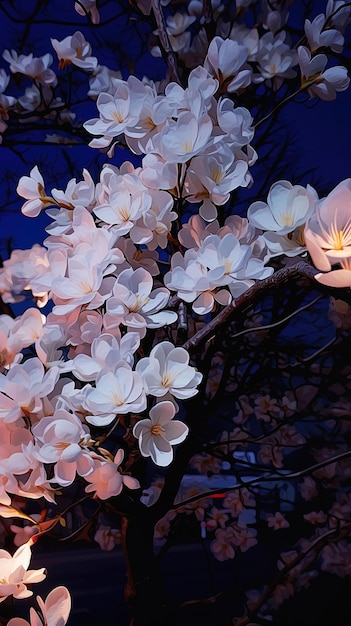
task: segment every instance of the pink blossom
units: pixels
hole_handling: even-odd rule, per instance
[[[86,488],[87,493],[95,492],[95,496],[103,500],[120,494],[124,485],[130,489],[136,489],[140,487],[138,480],[130,476],[121,474],[119,470],[119,467],[123,461],[124,453],[121,448],[116,454],[113,461],[97,461],[96,466],[93,472],[86,476],[86,481],[89,483]]]
[[[15,598],[21,599],[29,597],[34,594],[25,585],[40,582],[45,579],[46,575],[44,568],[37,570],[28,570],[31,557],[30,543],[26,543],[18,548],[12,557],[6,550],[0,550],[0,570],[1,574],[0,585],[0,603],[4,601],[7,597],[11,595]]]
[[[60,586],[52,590],[48,595],[44,602],[40,596],[36,598],[40,608],[40,615],[32,608],[30,610],[30,623],[21,618],[13,618],[8,622],[8,626],[64,626],[67,622],[71,608],[71,600],[69,592],[67,588]]]

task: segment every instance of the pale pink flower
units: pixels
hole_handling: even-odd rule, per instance
[[[77,30],[73,35],[67,37],[61,41],[55,39],[51,39],[51,43],[59,59],[59,69],[62,69],[71,63],[84,70],[91,71],[97,67],[98,62],[96,57],[91,56],[91,46],[85,39],[82,33]]]
[[[187,194],[190,194],[188,200],[191,202],[198,202],[204,199],[208,199],[215,205],[219,206],[224,204],[229,198],[230,192],[234,189],[240,186],[245,186],[245,176],[248,169],[247,162],[240,160],[236,160],[235,156],[226,143],[222,142],[216,145],[216,149],[196,157],[192,159],[191,164],[187,172],[185,187]],[[217,210],[209,211],[205,204],[199,211],[201,216],[208,221],[211,221],[217,217]]]
[[[132,196],[127,190],[120,189],[111,193],[109,199],[109,203],[100,205],[94,208],[94,212],[97,217],[108,225],[113,227],[113,232],[119,236],[125,235],[129,233],[135,243],[145,243],[145,241],[138,241],[133,235],[133,228],[138,220],[151,206],[151,198],[149,194],[140,194]]]
[[[35,343],[42,336],[45,322],[45,316],[41,314],[37,308],[30,307],[21,315],[15,319],[12,327],[11,332],[15,339],[22,344],[22,348],[27,347]]]
[[[41,307],[45,305],[47,301],[48,292],[40,292],[34,288],[34,284],[32,289],[32,282],[46,274],[49,270],[49,261],[46,249],[38,244],[34,244],[30,250],[13,250],[9,259],[4,261],[3,266],[0,270],[0,293],[2,293],[3,300],[7,302],[17,302],[24,299],[26,292],[32,290],[32,294],[37,301],[37,306]]]
[[[259,39],[259,48],[257,54],[258,69],[259,75],[255,77],[254,81],[259,82],[263,80],[267,80],[274,79],[276,87],[279,87],[284,79],[295,78],[296,72],[293,68],[297,61],[296,51],[290,48],[290,46],[285,42],[286,38],[286,31],[280,31],[276,36],[271,32],[266,33]]]
[[[103,370],[98,374],[96,381],[96,387],[88,390],[84,405],[87,411],[93,414],[86,417],[86,420],[93,425],[100,426],[108,425],[115,419],[118,414],[125,414],[130,412],[139,413],[145,410],[146,406],[146,399],[142,379],[139,373],[134,371],[125,363],[116,368],[114,373]]]
[[[296,228],[304,224],[313,207],[316,197],[312,195],[311,188],[307,190],[300,185],[292,185],[289,181],[281,180],[274,183],[270,189],[267,198],[267,203],[261,201],[257,201],[250,205],[248,211],[248,219],[250,224],[262,230],[275,232],[281,236],[290,233]]]
[[[149,153],[142,159],[142,170],[140,174],[140,179],[147,187],[158,190],[166,190],[176,188],[177,184],[177,178],[178,172],[176,163],[170,163],[157,154]]]
[[[222,131],[226,134],[226,141],[230,144],[242,147],[249,144],[254,135],[253,119],[248,109],[241,107],[235,107],[233,102],[228,98],[224,97],[219,100],[217,107],[217,115],[218,125]]]
[[[68,209],[72,209],[77,206],[82,206],[91,209],[95,204],[95,184],[88,170],[84,168],[83,171],[83,180],[79,181],[79,182],[74,178],[68,182],[64,191],[59,189],[53,188],[51,192],[53,197],[58,205],[61,207],[65,207]],[[55,209],[54,210],[48,212],[49,216],[53,216]]]
[[[52,55],[48,53],[40,58],[34,57],[32,53],[28,55],[18,55],[16,51],[12,50],[5,50],[3,53],[3,57],[10,65],[11,72],[23,74],[44,85],[49,85],[54,86],[57,84],[57,80],[55,72],[49,68],[53,61]]]
[[[154,251],[158,246],[164,249],[168,246],[168,236],[171,230],[172,224],[177,218],[177,213],[172,210],[174,202],[172,196],[165,191],[152,189],[148,191],[151,198],[151,205],[148,210],[144,213],[142,220],[144,224],[144,228],[148,228],[151,233],[152,238],[146,242],[148,250]],[[136,233],[137,227],[131,233],[132,240],[136,242]]]
[[[323,100],[330,101],[335,99],[337,92],[346,90],[351,82],[348,76],[347,69],[343,66],[336,66],[325,69],[328,59],[326,55],[322,54],[318,54],[312,58],[308,49],[304,46],[299,46],[297,51],[298,53],[298,59],[301,71],[301,79],[302,87],[307,89],[311,98],[316,96]]]
[[[325,524],[328,518],[327,514],[323,511],[322,510],[318,511],[313,511],[310,513],[303,516],[305,520],[312,524]]]
[[[184,399],[194,396],[198,391],[196,387],[199,385],[202,379],[202,374],[196,371],[194,367],[188,365],[190,357],[186,350],[180,347],[175,347],[171,342],[163,341],[154,347],[151,351],[149,357],[142,358],[136,365],[136,371],[141,375],[147,393],[160,398],[170,392],[175,398]]]
[[[10,595],[18,599],[27,598],[34,594],[25,585],[43,581],[46,576],[44,568],[36,570],[28,570],[31,557],[30,543],[26,543],[18,548],[12,557],[6,550],[0,550],[0,571],[1,575],[0,582],[0,603],[6,599]]]
[[[164,467],[169,465],[173,459],[173,451],[172,446],[182,442],[186,437],[188,433],[188,427],[182,422],[178,420],[173,420],[175,413],[175,408],[172,402],[166,401],[162,401],[154,406],[150,411],[149,418],[138,421],[133,428],[133,434],[139,441],[139,446],[142,456],[146,457],[150,456],[155,464]]]
[[[307,477],[303,478],[299,485],[299,490],[303,499],[307,501],[308,501],[316,497],[317,497],[318,493],[317,485],[315,480],[311,477],[309,476],[305,476]]]
[[[100,548],[104,551],[110,551],[114,549],[116,545],[121,544],[121,533],[119,529],[111,528],[110,526],[100,525],[96,531],[94,536],[94,540],[99,544]]]
[[[169,289],[177,292],[178,297],[187,302],[193,302],[193,310],[200,315],[206,314],[212,310],[214,303],[214,295],[212,291],[217,286],[210,282],[207,267],[198,260],[198,251],[190,249],[185,252],[184,256],[178,251],[171,257],[171,270],[165,274],[164,279],[165,284]]]
[[[351,179],[346,179],[337,185],[333,191],[316,206],[315,212],[307,222],[305,230],[305,238],[307,247],[314,264],[318,269],[328,272],[332,268],[332,264],[341,263],[343,269],[324,275],[319,275],[318,280],[324,284],[335,286],[345,287],[350,285],[351,272],[348,264],[351,258]]]
[[[94,339],[91,345],[91,356],[80,354],[74,358],[71,367],[71,371],[78,379],[86,381],[93,381],[101,370],[106,370],[114,372],[123,362],[132,367],[134,362],[134,355],[140,344],[140,337],[138,333],[132,332],[128,332],[118,339],[114,336],[108,333],[104,333]]]
[[[29,541],[31,537],[39,532],[39,528],[37,525],[29,524],[22,527],[12,524],[11,523],[10,528],[11,532],[14,533],[13,543],[17,546],[21,546]],[[36,517],[32,515],[32,519]]]
[[[210,548],[214,555],[217,560],[222,561],[235,558],[235,551],[233,545],[233,537],[234,535],[233,530],[230,526],[224,529],[220,528],[216,530],[215,536],[215,540],[211,542]]]
[[[55,203],[54,199],[48,196],[45,191],[44,181],[36,165],[30,172],[30,176],[22,176],[20,179],[16,190],[19,195],[27,200],[22,207],[21,211],[25,215],[31,217],[35,217],[39,215],[40,211]]]
[[[76,415],[72,414],[65,410],[59,409],[51,416],[42,418],[38,423],[34,425],[32,432],[37,444],[35,455],[42,463],[54,463],[55,482],[61,485],[66,486],[73,482],[77,474],[84,476],[93,471],[93,460],[89,451],[89,446],[94,445],[88,427],[81,422]]]
[[[113,95],[105,92],[100,93],[97,99],[97,108],[101,117],[91,119],[84,123],[84,126],[88,132],[94,135],[103,135],[108,138],[108,145],[112,137],[117,136],[126,131],[129,127],[133,128],[138,122],[143,103],[146,96],[145,85],[134,76],[130,76],[127,81],[115,79],[115,91]]]
[[[179,114],[177,120],[170,120],[164,127],[161,132],[148,142],[151,145],[146,147],[151,151],[159,153],[163,158],[171,163],[184,163],[190,160],[194,156],[205,150],[209,144],[213,126],[211,119],[207,114],[202,115],[199,117],[189,111],[184,111]]]
[[[26,361],[22,364],[16,364],[10,369],[7,375],[0,374],[0,415],[5,421],[10,423],[15,421],[23,415],[29,416],[32,413],[36,414],[42,409],[42,398],[46,397],[53,389],[59,377],[59,371],[57,367],[52,367],[46,374],[42,364],[38,358],[34,357]]]
[[[257,536],[257,530],[253,528],[249,528],[243,521],[237,521],[232,524],[231,528],[233,532],[232,544],[239,547],[242,552],[245,552],[257,544],[256,534]]]
[[[30,612],[30,623],[21,618],[13,618],[8,622],[8,626],[63,626],[67,623],[71,607],[71,598],[68,589],[62,586],[59,586],[52,590],[48,595],[44,602],[40,596],[36,598],[40,608],[40,615],[31,607]]]
[[[53,314],[64,315],[82,307],[85,304],[89,310],[97,308],[103,304],[110,294],[108,283],[104,279],[104,275],[109,273],[109,267],[105,267],[100,263],[101,255],[100,250],[91,249],[85,251],[85,254],[78,255],[68,259],[67,264],[67,277],[55,277],[52,282],[52,292],[54,301],[56,305],[53,310]]]
[[[177,318],[176,312],[164,310],[169,300],[169,293],[168,289],[162,287],[152,290],[153,284],[152,276],[145,269],[141,267],[134,271],[131,267],[122,271],[118,276],[113,288],[113,295],[108,299],[106,304],[108,317],[117,317],[119,322],[131,329],[157,328],[175,322]]]
[[[267,519],[268,527],[272,528],[273,530],[277,530],[289,527],[290,525],[288,521],[286,519],[282,514],[282,513],[278,511],[272,515],[268,516]]]
[[[218,221],[213,221],[208,224],[206,222],[200,215],[194,214],[196,215],[191,216],[188,222],[183,224],[178,234],[178,238],[180,242],[184,247],[189,249],[193,248],[196,250],[200,248],[203,240],[210,234],[218,234],[219,225]]]
[[[351,575],[351,545],[347,540],[343,539],[337,543],[327,545],[323,547],[321,554],[322,560],[321,569],[331,574],[335,574],[342,577]]]
[[[228,92],[237,92],[241,87],[246,87],[251,83],[252,71],[250,67],[246,64],[248,53],[246,46],[238,44],[237,42],[230,39],[226,39],[216,36],[211,40],[204,63],[204,67],[213,75],[217,77],[221,85],[225,84]]]
[[[206,523],[206,527],[210,530],[215,530],[218,526],[225,529],[226,523],[229,519],[228,515],[223,509],[219,509],[216,507],[212,507],[208,513],[209,517],[208,521]]]
[[[140,486],[138,480],[130,476],[120,473],[119,469],[124,457],[124,453],[122,449],[119,449],[116,454],[113,461],[98,461],[93,472],[86,476],[86,480],[89,484],[85,489],[87,493],[95,492],[95,496],[103,500],[105,500],[120,494],[124,485],[130,489],[138,489]]]

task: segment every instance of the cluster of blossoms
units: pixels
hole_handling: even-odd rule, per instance
[[[58,60],[59,75],[52,69],[53,57],[50,53],[37,57],[6,50],[3,54],[11,73],[32,80],[21,96],[5,95],[10,78],[3,69],[0,76],[0,133],[6,131],[9,112],[24,122],[31,111],[34,118],[53,120],[60,124],[76,125],[75,114],[61,96],[56,94],[61,79],[60,72],[70,65],[89,74],[88,96],[98,99],[99,119],[88,120],[84,126],[96,137],[90,144],[113,152],[113,146],[123,132],[130,148],[137,153],[156,154],[159,171],[163,162],[184,163],[196,155],[207,153],[208,158],[196,166],[191,178],[211,178],[211,158],[217,158],[224,141],[231,150],[221,150],[227,172],[219,193],[224,196],[238,186],[250,182],[244,164],[251,164],[256,156],[249,145],[252,134],[250,113],[240,106],[234,107],[232,100],[226,98],[214,108],[214,95],[233,94],[239,99],[243,92],[262,83],[276,91],[287,81],[300,77],[300,90],[307,90],[310,96],[332,101],[338,92],[346,90],[350,81],[344,66],[330,66],[326,52],[337,55],[343,51],[345,29],[350,20],[350,7],[344,1],[328,0],[325,13],[318,14],[313,20],[305,20],[303,41],[293,42],[288,29],[289,10],[281,10],[279,3],[263,1],[260,5],[259,21],[262,27],[250,25],[255,21],[256,2],[238,2],[236,22],[224,20],[224,5],[212,1],[212,15],[216,26],[214,38],[209,42],[203,22],[202,3],[192,0],[177,11],[166,14],[165,28],[170,47],[190,70],[196,70],[185,90],[168,82],[164,96],[161,88],[145,78],[141,81],[132,76],[123,81],[121,73],[100,64],[92,52],[91,45],[79,30],[61,40],[50,39]],[[78,14],[88,16],[92,24],[99,24],[100,16],[94,0],[85,0],[74,5]],[[137,5],[145,13],[151,13],[151,3],[145,0]],[[212,189],[218,181],[215,176],[210,189],[204,184],[205,198],[211,198]],[[66,142],[67,138],[49,135],[48,140]],[[161,55],[160,48],[154,45],[150,50],[156,57]],[[194,184],[190,184],[189,196],[193,194]],[[204,208],[206,214],[211,215],[215,211]],[[174,179],[173,167],[167,175]]]
[[[276,255],[297,255],[309,251],[317,267],[327,272],[316,277],[321,283],[350,287],[349,246],[351,211],[351,180],[342,181],[328,197],[319,201],[315,190],[280,180],[273,185],[266,202],[258,201],[249,206],[247,219],[233,216],[220,229],[216,221],[207,224],[200,216],[192,216],[179,232],[179,241],[187,250],[183,256],[179,250],[172,256],[170,271],[162,278],[157,272],[158,254],[165,250],[174,217],[172,196],[168,192],[149,189],[142,183],[142,168],[135,170],[128,162],[119,170],[110,164],[103,169],[99,183],[95,185],[87,171],[82,182],[70,181],[65,191],[54,189],[49,197],[38,169],[20,180],[17,191],[27,199],[23,207],[25,215],[37,215],[44,207],[53,220],[44,246],[35,246],[29,251],[15,251],[0,272],[1,293],[6,302],[16,302],[29,289],[41,305],[52,299],[53,308],[46,318],[35,308],[30,308],[15,320],[5,314],[1,318],[1,365],[0,383],[1,439],[1,502],[11,504],[10,493],[54,501],[55,488],[70,485],[79,474],[88,483],[86,490],[104,499],[120,493],[123,486],[138,488],[137,480],[118,471],[124,456],[120,448],[114,456],[101,447],[89,428],[110,426],[123,414],[142,414],[149,408],[149,416],[136,422],[133,430],[143,456],[150,456],[157,465],[168,465],[172,459],[172,445],[182,442],[188,431],[186,424],[173,419],[178,408],[176,399],[183,401],[195,395],[203,375],[189,364],[188,352],[167,340],[154,345],[147,357],[139,350],[147,332],[175,325],[178,313],[167,308],[171,289],[199,315],[211,313],[215,303],[225,305],[252,285],[257,278],[262,279],[274,271],[264,263]],[[36,356],[23,356],[29,346],[35,346]],[[329,271],[336,262],[341,262],[342,269]]]
[[[275,260],[309,254],[319,272],[315,279],[326,286],[351,287],[351,178],[343,181],[325,198],[320,199],[314,188],[279,179],[271,187],[265,200],[258,200],[248,206],[246,218],[234,214],[224,220],[221,209],[239,187],[249,187],[254,180],[250,169],[256,161],[254,116],[239,101],[245,90],[262,84],[276,92],[285,82],[300,76],[299,90],[328,101],[350,85],[345,67],[326,68],[328,59],[320,49],[341,53],[351,8],[339,1],[329,0],[325,13],[304,24],[304,45],[293,45],[285,28],[289,11],[278,12],[272,3],[261,2],[261,28],[248,28],[241,19],[231,27],[220,18],[223,7],[213,2],[218,32],[208,43],[198,0],[192,0],[182,13],[168,14],[165,27],[172,47],[190,70],[186,87],[168,79],[166,87],[131,76],[127,79],[99,64],[81,31],[60,41],[52,39],[60,71],[72,66],[89,73],[89,95],[96,100],[98,117],[86,121],[83,128],[93,136],[90,145],[112,156],[120,143],[140,158],[138,167],[127,160],[120,167],[105,163],[96,182],[86,168],[80,180],[70,179],[64,189],[54,188],[49,192],[37,165],[18,181],[17,192],[24,199],[23,214],[34,219],[44,210],[51,220],[43,245],[13,252],[0,269],[0,292],[3,302],[13,305],[30,297],[37,304],[18,316],[0,315],[0,504],[11,508],[13,498],[42,499],[55,505],[58,494],[78,479],[94,499],[107,500],[120,495],[124,489],[137,490],[142,486],[130,473],[134,458],[142,457],[163,468],[172,463],[175,446],[182,443],[190,431],[181,413],[182,405],[198,393],[205,376],[178,340],[178,329],[208,321],[259,281],[271,277]],[[244,552],[257,543],[252,493],[245,489],[225,496],[222,510],[203,498],[194,506],[180,504],[194,494],[181,488],[176,505],[184,516],[193,511],[203,527],[215,533],[211,548],[218,561],[233,558],[237,550]],[[13,74],[21,74],[34,82],[20,99],[4,95],[10,78],[0,69],[0,131],[5,133],[9,111],[41,112],[43,118],[73,123],[74,116],[54,92],[59,83],[50,53],[39,58],[6,50],[3,56]],[[25,583],[40,580],[44,573],[25,572],[30,560],[27,542],[11,557],[2,551],[1,571],[9,570],[0,585],[0,602],[10,595],[20,598],[29,596]],[[244,450],[250,435],[239,427],[252,412],[263,428],[294,414],[294,401],[288,394],[282,398],[255,397],[255,411],[238,412],[232,434]],[[275,434],[266,433],[258,455],[259,462],[281,469],[285,452],[304,443],[305,439],[291,424],[284,424]],[[31,613],[31,625],[49,622],[49,616],[61,605],[60,625],[66,623],[69,610],[68,591],[60,587],[39,602],[42,618]],[[97,25],[100,16],[93,0],[81,0],[74,8]],[[289,527],[289,522],[279,510],[266,518],[267,527],[277,530]],[[98,541],[109,549],[116,544],[116,529],[101,528]],[[219,464],[199,456],[192,460],[195,468],[215,473]],[[104,442],[119,426],[125,435],[125,448]],[[144,504],[154,504],[163,487],[157,484],[141,497]],[[158,537],[164,536],[174,516],[173,510],[157,526]],[[225,432],[217,448],[237,451]],[[21,533],[22,539],[41,530],[33,520],[31,530]],[[9,626],[26,626],[25,620],[14,618]],[[147,0],[139,3],[146,15],[152,7]],[[250,2],[237,2],[244,16]],[[337,518],[341,506],[332,508],[329,518]],[[334,557],[326,549],[322,557],[327,564]],[[318,511],[305,521],[318,524]],[[219,370],[220,358],[211,367]]]

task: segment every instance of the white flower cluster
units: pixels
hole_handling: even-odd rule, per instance
[[[235,215],[220,221],[219,209],[239,186],[246,187],[253,181],[249,169],[258,156],[250,144],[254,136],[253,118],[246,108],[235,105],[232,98],[253,84],[267,83],[274,89],[294,76],[296,64],[301,63],[301,88],[328,100],[350,84],[344,67],[325,69],[325,55],[315,54],[321,46],[339,52],[343,44],[343,28],[349,19],[350,9],[339,2],[328,2],[327,13],[304,25],[308,46],[291,47],[284,29],[287,13],[279,14],[264,3],[262,22],[267,32],[262,35],[239,22],[225,37],[217,34],[206,48],[203,66],[191,68],[186,88],[173,81],[160,94],[154,84],[131,76],[126,80],[101,68],[80,31],[60,42],[52,39],[61,68],[71,64],[91,73],[90,89],[100,116],[83,124],[94,137],[90,145],[113,153],[115,143],[125,141],[130,150],[141,156],[139,168],[126,161],[121,167],[105,164],[96,183],[87,169],[81,180],[71,179],[64,190],[55,188],[48,194],[38,166],[20,180],[16,191],[24,199],[23,214],[35,218],[43,209],[51,219],[43,246],[36,245],[30,250],[15,250],[0,270],[0,293],[5,302],[15,303],[30,293],[40,308],[50,302],[51,309],[46,318],[32,307],[15,319],[3,314],[0,318],[0,503],[10,505],[12,495],[55,501],[56,490],[71,485],[78,475],[86,481],[86,491],[104,499],[119,495],[124,487],[139,488],[138,480],[121,472],[125,452],[120,448],[113,454],[101,446],[95,428],[117,426],[119,419],[137,438],[141,455],[164,467],[173,460],[173,446],[182,442],[188,433],[188,426],[175,418],[179,403],[197,394],[203,377],[191,363],[188,351],[172,342],[180,299],[188,318],[211,315],[274,271],[267,264],[271,258],[310,253],[314,263],[324,273],[316,278],[326,285],[351,286],[351,183],[344,180],[326,199],[319,201],[316,191],[281,179],[272,185],[266,201],[258,200],[249,207],[246,219]],[[30,110],[36,88],[45,110],[46,92],[51,103],[47,114],[56,106],[52,91],[57,83],[50,54],[39,58],[4,52],[12,73],[19,72],[35,81],[20,104]],[[198,19],[199,3],[192,1],[182,16],[176,15],[166,23],[182,54],[181,36]],[[3,94],[9,81],[3,71],[0,75],[0,105],[5,111],[15,105],[10,97]],[[96,22],[99,18],[94,2],[84,1],[77,8]],[[199,204],[199,212],[185,221],[185,207]],[[225,24],[218,20],[219,30],[225,31]],[[341,270],[331,267],[340,262]]]
[[[98,137],[89,142],[92,147],[106,149],[112,154],[114,144],[124,136],[129,148],[135,153],[148,155],[144,158],[142,179],[147,185],[170,190],[178,185],[184,189],[188,201],[201,203],[200,214],[208,221],[215,219],[217,213],[215,205],[222,205],[228,200],[230,192],[240,186],[247,186],[252,180],[247,168],[256,160],[256,155],[250,144],[253,137],[252,118],[247,109],[235,106],[229,98],[221,97],[217,103],[215,97],[220,83],[204,68],[198,67],[191,72],[186,90],[173,82],[166,86],[165,95],[158,95],[154,85],[148,85],[131,75],[127,80],[113,79],[114,92],[101,92],[97,99],[97,106],[100,116],[84,123],[86,130]]]

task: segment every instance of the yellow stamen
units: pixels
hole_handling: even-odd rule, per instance
[[[163,427],[158,424],[156,424],[151,427],[150,431],[152,435],[156,435],[156,436],[161,434],[165,432]]]

